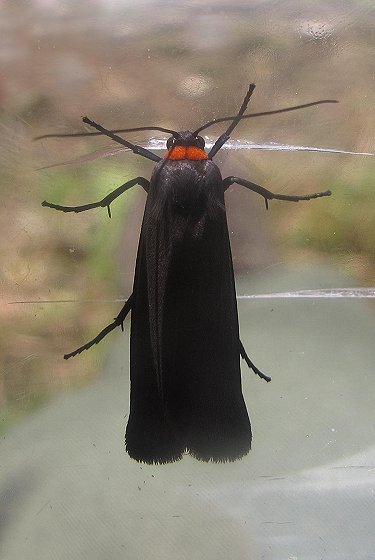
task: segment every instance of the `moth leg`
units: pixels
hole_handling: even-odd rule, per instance
[[[87,117],[83,117],[83,122],[89,125],[118,143],[125,146],[135,153],[153,161],[157,162],[161,160],[161,157],[146,149],[142,147],[129,142],[117,135],[113,132],[106,129],[99,124],[91,120]]]
[[[242,116],[246,110],[251,96],[255,88],[255,84],[250,84],[247,93],[241,106],[238,113],[229,126],[225,132],[218,138],[208,154],[208,158],[212,159],[215,155],[227,141],[230,137],[231,133],[240,121]]]
[[[273,193],[261,186],[247,180],[234,176],[229,176],[223,180],[223,185],[224,191],[228,189],[229,186],[236,183],[249,189],[259,194],[264,197],[267,210],[268,208],[268,201],[274,199],[296,202],[304,200],[308,200],[317,198],[322,197],[329,196],[333,193],[329,190],[322,192],[313,193],[305,195],[288,195]]]
[[[271,377],[270,377],[266,375],[257,368],[250,359],[246,352],[246,351],[241,341],[242,340],[239,340],[240,350],[240,354],[247,364],[249,368],[253,370],[255,374],[256,374],[267,382],[271,382]]]
[[[139,184],[148,192],[150,185],[149,181],[142,177],[138,177],[125,183],[106,196],[100,201],[84,205],[78,206],[63,206],[43,201],[41,206],[44,206],[65,212],[74,212],[78,213],[95,208],[102,207],[107,207],[109,217],[111,217],[110,204],[118,197],[126,191],[133,187],[134,185]]]
[[[131,294],[118,315],[111,324],[107,326],[93,339],[81,347],[69,353],[64,355],[64,359],[68,359],[75,356],[85,350],[87,350],[93,346],[94,344],[98,344],[104,337],[117,327],[120,325],[123,331],[123,324],[127,315],[131,309],[132,305],[133,294]]]

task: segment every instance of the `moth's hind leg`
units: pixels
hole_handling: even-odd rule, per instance
[[[247,364],[249,368],[253,370],[256,375],[263,379],[267,382],[271,382],[271,377],[268,376],[256,367],[250,359],[241,341],[242,340],[239,340],[240,350],[240,354]]]
[[[69,353],[64,355],[64,359],[68,359],[75,356],[97,344],[114,329],[120,325],[123,331],[123,324],[125,319],[132,307],[133,294],[131,294],[126,302],[120,312],[111,324],[107,325],[96,337],[81,347]]]

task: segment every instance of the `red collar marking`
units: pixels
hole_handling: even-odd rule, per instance
[[[173,147],[168,151],[164,157],[171,160],[181,160],[185,159],[192,160],[204,160],[208,158],[207,153],[202,149],[198,148],[194,146],[180,146],[178,145]]]

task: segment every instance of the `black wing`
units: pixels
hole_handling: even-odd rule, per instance
[[[133,292],[131,344],[131,385],[130,414],[126,434],[126,448],[131,457],[147,463],[163,463],[180,459],[185,450],[200,460],[229,461],[240,458],[249,451],[251,443],[251,427],[241,390],[238,320],[233,270],[220,171],[212,161],[164,161],[156,165],[146,205],[138,252]]]

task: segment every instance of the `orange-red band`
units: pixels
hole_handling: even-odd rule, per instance
[[[207,153],[202,149],[198,148],[194,146],[177,146],[179,145],[173,147],[168,151],[164,157],[171,160],[181,160],[185,159],[192,160],[203,160],[208,158]]]

